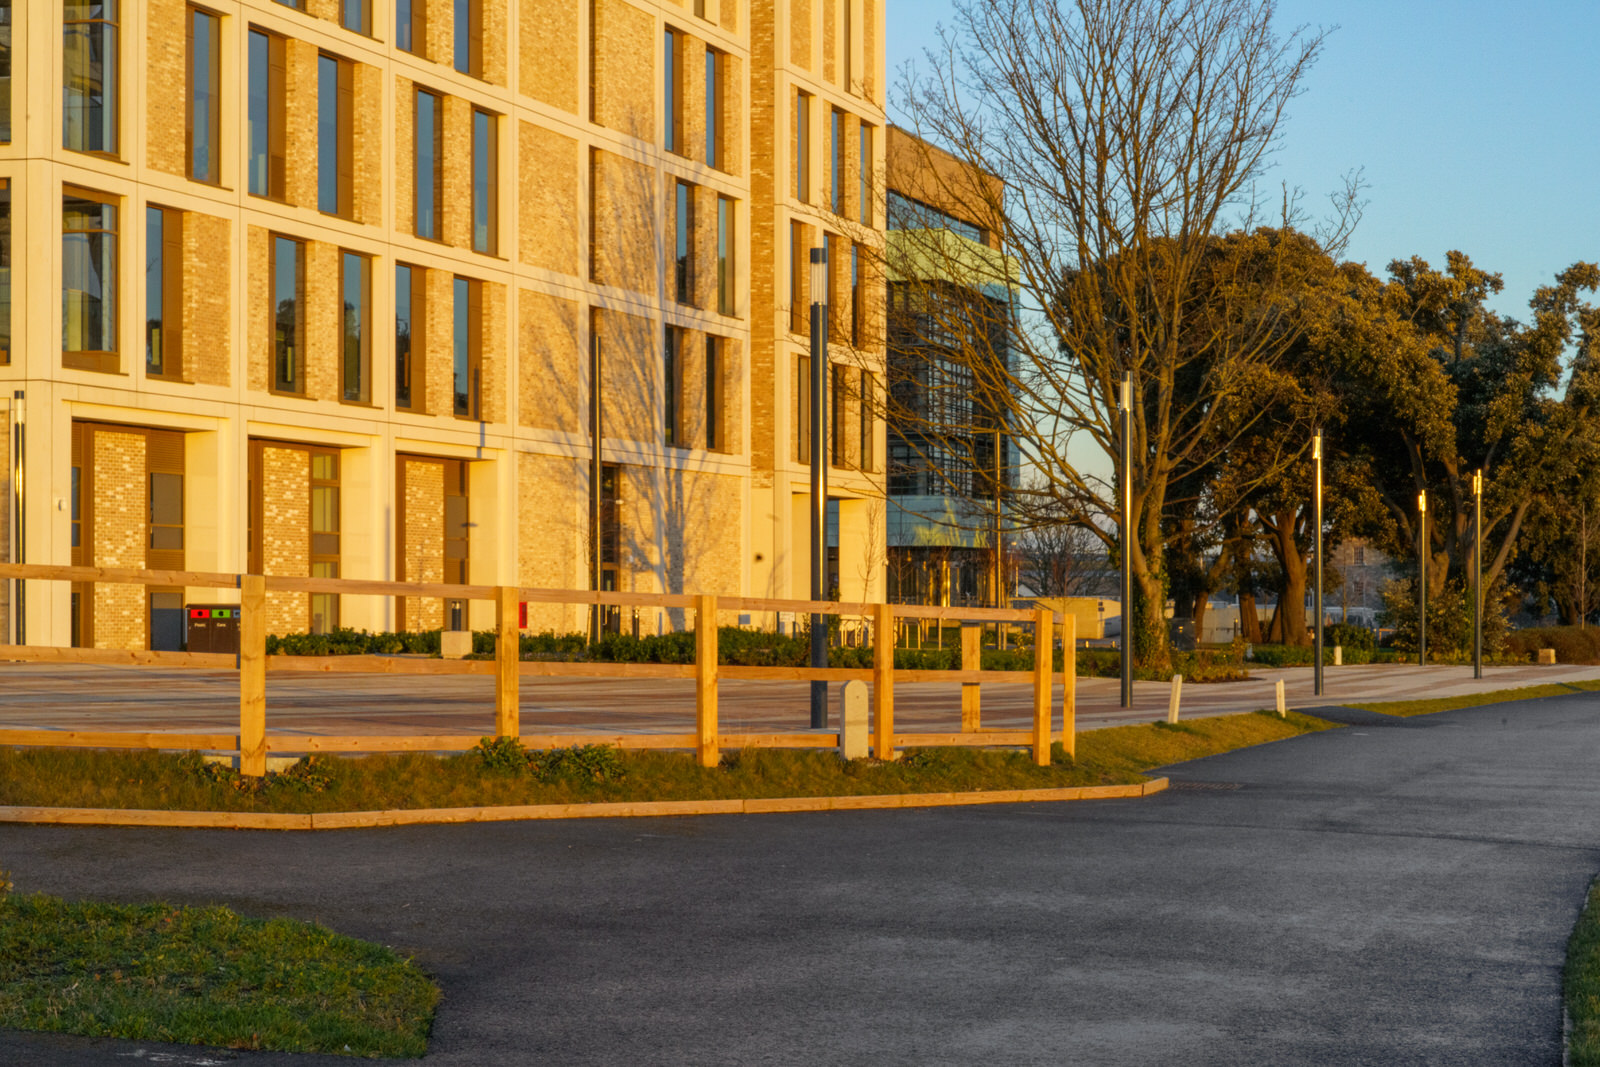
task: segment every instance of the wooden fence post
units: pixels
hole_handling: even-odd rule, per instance
[[[696,650],[695,665],[697,733],[697,751],[701,767],[715,767],[720,763],[718,709],[718,640],[716,596],[701,595],[696,598],[695,639]]]
[[[962,732],[981,732],[981,688],[979,683],[963,683],[961,690],[961,710]],[[961,652],[961,670],[981,670],[981,627],[964,624],[960,628]]]
[[[266,648],[266,593],[264,576],[247,574],[240,577],[241,601],[239,640],[240,731],[239,742],[239,768],[242,775],[260,777],[266,773],[265,698]]]
[[[1075,759],[1075,738],[1076,658],[1075,654],[1076,638],[1075,616],[1067,611],[1063,616],[1062,631],[1063,657],[1063,720],[1062,741],[1068,759]]]
[[[894,718],[893,675],[894,671],[893,606],[888,604],[874,605],[875,618],[874,633],[874,683],[873,687],[874,709],[874,755],[881,760],[893,760],[897,757],[894,742]]]
[[[497,587],[495,594],[496,622],[495,675],[496,684],[495,733],[496,738],[518,738],[520,731],[520,699],[519,684],[520,636],[519,587]]]
[[[1047,766],[1051,763],[1053,654],[1053,612],[1047,608],[1039,608],[1036,613],[1034,628],[1034,723],[1033,754],[1036,765]]]

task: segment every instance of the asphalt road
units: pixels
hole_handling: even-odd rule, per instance
[[[412,952],[445,988],[429,1064],[543,1064],[1559,1064],[1561,1055],[1559,976],[1565,942],[1600,862],[1600,697],[1580,694],[1399,721],[1348,712],[1351,727],[1184,765],[1170,771],[1177,788],[1145,800],[883,812],[444,826],[307,834],[0,826],[0,860],[22,891],[228,904],[248,914],[301,916]],[[52,1065],[237,1062],[260,1065],[349,1063],[335,1058],[223,1053],[2,1033],[0,1063]]]

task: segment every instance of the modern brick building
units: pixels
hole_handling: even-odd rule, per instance
[[[30,562],[582,588],[590,586],[591,351],[601,346],[603,583],[626,590],[805,596],[807,568],[803,364],[807,249],[825,240],[834,262],[835,360],[830,486],[844,543],[843,595],[882,598],[882,429],[868,402],[882,369],[881,284],[870,275],[883,241],[883,0],[60,0],[0,1],[0,367],[5,403],[5,558]],[[14,641],[122,648],[178,647],[184,607],[216,595],[38,582],[2,585]],[[488,625],[488,603],[275,594],[269,631]],[[530,605],[529,628],[578,628],[579,610]]]

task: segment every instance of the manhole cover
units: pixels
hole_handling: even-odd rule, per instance
[[[1168,790],[1181,791],[1229,791],[1238,790],[1242,787],[1240,783],[1196,781],[1169,780]]]

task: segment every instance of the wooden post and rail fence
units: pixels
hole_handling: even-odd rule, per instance
[[[495,685],[494,737],[519,738],[529,747],[543,749],[598,742],[624,748],[685,749],[695,752],[701,766],[717,766],[723,748],[763,747],[834,748],[835,732],[721,733],[718,714],[718,680],[870,682],[873,688],[872,748],[876,758],[894,759],[898,748],[917,746],[1000,746],[1029,748],[1037,765],[1049,765],[1052,740],[1059,735],[1069,757],[1075,755],[1075,629],[1072,615],[1065,615],[1062,629],[1064,702],[1062,732],[1054,734],[1052,698],[1054,617],[1052,611],[810,601],[785,599],[555,589],[0,563],[0,579],[138,585],[153,588],[238,589],[240,599],[239,654],[0,645],[0,661],[232,669],[239,675],[239,729],[237,734],[0,729],[0,745],[236,751],[243,774],[264,775],[268,753],[463,751],[479,743],[480,734],[328,736],[267,732],[266,676],[270,672],[327,672],[494,676]],[[490,600],[495,604],[496,651],[493,661],[360,654],[319,656],[267,655],[266,607],[268,592]],[[571,662],[520,659],[519,607],[523,603],[640,606],[693,610],[696,654],[693,664]],[[693,679],[696,689],[694,733],[677,734],[520,734],[520,679],[524,677]],[[719,665],[717,612],[820,614],[871,617],[874,655],[872,668]],[[961,670],[895,669],[895,618],[1032,623],[1036,639],[1032,671],[980,671],[976,640],[964,638]],[[895,684],[929,682],[961,684],[962,730],[954,733],[898,732],[893,721]],[[1030,684],[1033,688],[1032,730],[983,730],[980,722],[979,683]]]

